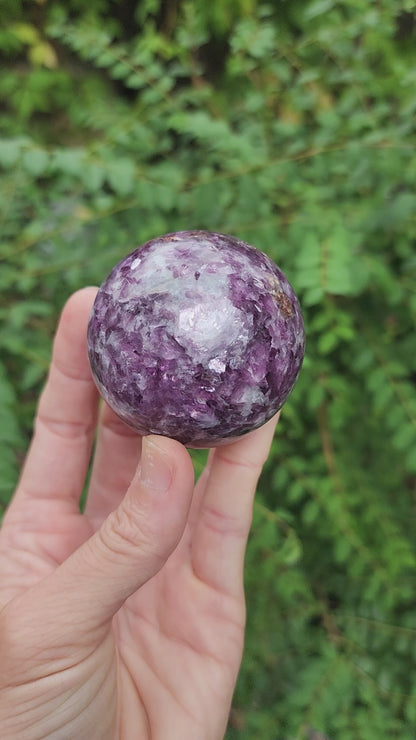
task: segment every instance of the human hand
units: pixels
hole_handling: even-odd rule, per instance
[[[98,395],[91,376],[86,351],[86,327],[96,289],[86,288],[70,297],[58,326],[49,376],[39,403],[35,432],[17,490],[5,516],[0,534],[0,723],[2,740],[219,740],[224,734],[243,647],[245,616],[243,584],[243,561],[250,526],[254,491],[273,436],[276,419],[233,444],[210,452],[206,467],[194,489],[193,466],[186,448],[174,440],[156,436],[143,439],[122,423],[105,404],[99,413]],[[96,434],[96,442],[85,512],[80,513],[79,503]]]

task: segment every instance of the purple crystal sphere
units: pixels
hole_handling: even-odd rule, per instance
[[[94,379],[103,398],[121,419],[144,435],[152,433],[172,437],[190,447],[211,447],[226,443],[264,424],[280,409],[296,382],[303,361],[305,341],[303,321],[298,301],[290,284],[282,272],[267,255],[235,237],[203,231],[182,231],[153,239],[135,250],[115,266],[98,291],[91,313],[88,330],[88,353]]]

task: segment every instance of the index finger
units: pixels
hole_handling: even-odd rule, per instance
[[[262,427],[229,445],[216,448],[211,455],[209,469],[199,507],[198,517],[193,534],[192,555],[194,572],[200,579],[217,589],[237,596],[241,594],[243,587],[243,569],[245,552],[252,519],[253,500],[259,478],[269,453],[279,415],[277,414]]]

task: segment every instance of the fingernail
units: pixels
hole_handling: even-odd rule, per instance
[[[168,457],[164,451],[152,440],[145,436],[142,441],[142,453],[140,469],[140,474],[141,482],[147,487],[152,489],[157,493],[164,493],[169,489],[172,479],[172,467]]]

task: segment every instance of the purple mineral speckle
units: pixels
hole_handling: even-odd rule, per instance
[[[115,266],[98,291],[90,318],[88,330],[88,351],[92,372],[101,395],[120,418],[143,434],[156,433],[174,438],[191,447],[211,447],[228,442],[262,425],[280,409],[295,384],[302,364],[305,343],[303,321],[298,301],[286,277],[267,255],[234,237],[205,231],[183,231],[153,239],[135,250]]]

